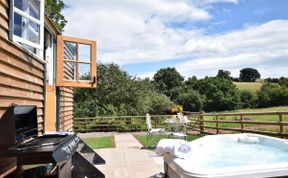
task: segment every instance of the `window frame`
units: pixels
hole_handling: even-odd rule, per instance
[[[56,68],[56,86],[61,87],[70,87],[89,88],[96,88],[97,83],[96,80],[96,41],[78,38],[59,35],[57,37],[57,47]],[[76,43],[76,58],[74,62],[76,65],[76,80],[64,80],[64,62],[73,62],[69,60],[65,60],[64,57],[64,42],[67,42]],[[79,62],[79,55],[78,57],[79,49],[79,44],[88,45],[90,45],[90,62]],[[79,64],[81,64],[82,63],[89,63],[90,65],[90,80],[80,80],[78,74]]]
[[[30,12],[25,12],[18,8],[14,6],[14,4],[15,0],[10,0],[10,8],[9,27],[9,38],[14,42],[23,47],[23,49],[36,56],[43,61],[44,53],[44,47],[43,49],[44,41],[44,16],[45,0],[38,0],[40,3],[39,16],[39,20],[28,14]],[[31,21],[36,24],[39,25],[39,44],[37,43],[32,42],[25,38],[14,35],[14,25],[15,27],[14,20],[14,14],[16,13],[23,18],[27,19],[27,20]],[[23,44],[31,47],[36,48],[37,52],[36,53],[30,50],[26,49],[23,45]]]

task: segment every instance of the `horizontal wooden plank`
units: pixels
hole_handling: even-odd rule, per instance
[[[7,20],[4,16],[3,17],[1,13],[0,18],[0,24],[1,28],[3,28],[5,30],[9,30],[9,26],[8,19]]]
[[[0,75],[0,84],[3,85],[8,86],[14,88],[22,89],[24,90],[36,92],[41,93],[43,93],[43,87],[38,85],[32,84],[34,83],[29,83],[19,79],[12,77],[8,75],[2,75],[4,74]]]
[[[70,98],[74,96],[74,94],[70,92],[62,91],[61,90],[60,95],[63,97],[70,97]]]
[[[74,116],[72,115],[67,115],[69,116],[62,117],[58,120],[60,120],[60,122],[64,122],[68,120],[73,120]]]
[[[43,95],[35,92],[23,90],[22,89],[18,89],[10,87],[0,85],[0,96],[8,97],[19,98],[35,100],[39,100],[40,101],[44,100],[44,99]]]
[[[74,111],[74,107],[72,106],[61,106],[60,110],[61,109],[63,111]]]
[[[9,0],[2,0],[0,1],[1,5],[3,5],[7,10],[9,7]]]
[[[62,97],[58,100],[60,100],[60,102],[74,102],[73,98]]]
[[[274,122],[270,121],[244,121],[238,120],[240,121],[233,121],[217,120],[219,121],[215,120],[204,120],[203,122],[215,123],[219,123],[219,124],[223,123],[227,123],[242,124],[240,123],[246,124],[261,125],[288,125],[288,122],[280,122],[278,121]]]
[[[11,67],[17,68],[17,69],[25,72],[31,74],[29,75],[40,77],[38,78],[43,78],[44,76],[44,71],[34,66],[29,63],[14,56],[6,52],[2,52],[4,53],[0,53],[0,61],[1,61],[5,64],[10,66]]]
[[[0,26],[0,37],[4,39],[8,40],[8,30],[3,28]],[[2,43],[1,41],[0,43]]]
[[[61,88],[60,91],[61,94],[68,94],[73,95],[74,94],[74,90],[70,90],[68,87],[67,89]]]
[[[213,113],[210,114],[208,113],[203,114],[203,116],[221,116],[219,117],[224,116],[246,116],[261,115],[275,115],[284,114],[288,114],[288,112],[286,111],[269,111],[265,112],[250,112],[234,113],[220,113],[222,114],[216,113],[215,114]]]
[[[73,98],[74,96],[74,94],[69,93],[65,92],[61,92],[61,96],[64,97]]]
[[[43,71],[44,71],[44,64],[45,63],[41,62],[32,55],[25,51],[23,47],[20,46],[22,45],[17,45],[17,44],[11,41],[7,38],[0,38],[0,48],[2,48],[2,50],[9,53],[15,57],[17,57],[22,60],[25,61],[31,65],[31,67],[34,66],[39,69]],[[6,32],[7,34],[8,37],[8,32]]]
[[[42,116],[38,116],[37,119],[38,123],[43,123],[44,121],[43,114]]]
[[[7,6],[5,5],[6,3],[1,1],[4,1],[2,0],[1,0],[0,9],[0,14],[6,18],[7,20],[9,16],[8,8],[4,6]]]
[[[0,96],[0,107],[7,107],[11,105],[13,103],[21,105],[35,105],[40,108],[44,107],[43,106],[43,102],[42,101],[38,101],[26,99],[25,100],[17,98],[6,97]]]
[[[42,122],[37,124],[39,129],[43,129],[43,123]]]
[[[21,79],[28,82],[33,83],[40,85],[43,85],[43,79],[37,77],[31,76],[31,75],[20,71],[15,68],[12,68],[6,65],[1,62],[0,63],[0,67],[1,69],[0,74],[3,74],[8,75],[14,77],[18,79]]]
[[[69,118],[67,118],[64,120],[60,121],[60,124],[63,124],[69,122],[67,123],[72,123],[73,122],[73,118],[72,120],[70,116]]]
[[[70,102],[61,101],[60,103],[60,107],[73,106],[73,104],[74,103]]]
[[[62,131],[68,131],[72,130],[72,124],[67,124],[63,125],[59,128],[61,132]]]
[[[66,92],[70,93],[74,93],[74,89],[70,87],[60,87],[60,90]]]
[[[68,112],[62,111],[60,110],[59,116],[60,115],[59,117],[63,117],[70,116],[72,115],[73,117],[73,111],[66,111]]]

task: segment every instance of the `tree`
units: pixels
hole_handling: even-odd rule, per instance
[[[258,79],[259,79],[261,75],[260,74],[256,69],[252,68],[245,68],[240,70],[240,75],[239,77],[240,81],[245,82],[255,82],[257,78]]]
[[[286,86],[288,89],[288,78],[282,77],[280,77],[279,80],[279,85],[284,86]]]
[[[287,105],[288,105],[288,89],[286,86],[282,86],[278,84],[267,83],[262,86],[260,91],[258,93],[258,106],[261,107],[282,106]]]
[[[240,92],[241,106],[242,104],[241,108],[254,108],[255,106],[256,101],[256,97],[254,93],[249,90],[244,90]]]
[[[45,0],[45,11],[49,18],[60,31],[63,31],[65,26],[67,22],[67,21],[63,15],[61,14],[61,10],[63,9],[65,5],[63,1],[64,0]]]
[[[176,102],[182,105],[184,111],[195,111],[193,112],[201,111],[203,107],[203,102],[201,97],[199,93],[199,92],[196,91],[192,89],[189,90],[189,91],[181,93],[177,99]]]
[[[233,110],[239,108],[240,104],[240,97],[239,90],[237,89],[235,84],[230,80],[225,79],[216,77],[207,77],[204,79],[198,80],[197,85],[195,85],[195,88],[202,96],[204,104],[204,108],[203,106],[204,111],[216,111]]]
[[[182,82],[185,79],[175,70],[177,69],[173,68],[167,67],[169,68],[161,69],[158,71],[156,73],[153,78],[155,82],[155,86],[158,90],[159,92],[163,93],[169,97],[173,100],[173,99],[177,98],[178,94],[181,92]]]
[[[222,70],[218,70],[218,73],[216,77],[227,79],[231,79],[230,74],[232,73],[230,71]]]
[[[171,108],[173,104],[167,96],[159,93],[154,90],[152,83],[148,80],[142,80],[138,78],[133,77],[127,74],[127,72],[121,70],[119,66],[113,63],[111,64],[97,64],[97,87],[95,90],[79,89],[75,89],[74,100],[74,106],[75,116],[80,117],[108,116],[123,115],[143,115],[148,112],[159,114],[164,113]]]

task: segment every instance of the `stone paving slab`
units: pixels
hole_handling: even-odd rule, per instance
[[[163,172],[163,158],[155,153],[155,151],[151,150],[139,149],[143,146],[130,134],[114,134],[116,148],[99,149],[95,150],[101,157],[106,160],[106,165],[96,165],[97,168],[105,174],[106,178],[149,178],[162,172]]]

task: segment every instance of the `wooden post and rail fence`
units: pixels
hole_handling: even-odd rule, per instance
[[[187,112],[182,113],[187,116],[191,122],[187,126],[187,130],[188,134],[191,133],[210,134],[231,133],[255,133],[275,136],[285,138],[283,137],[288,137],[288,111],[273,111],[269,112],[256,112],[222,113]],[[147,131],[146,122],[146,116],[114,116],[112,117],[100,117],[78,118],[74,118],[74,131],[79,132],[110,131]],[[156,128],[168,128],[164,121],[172,117],[174,115],[151,115],[152,126]]]

